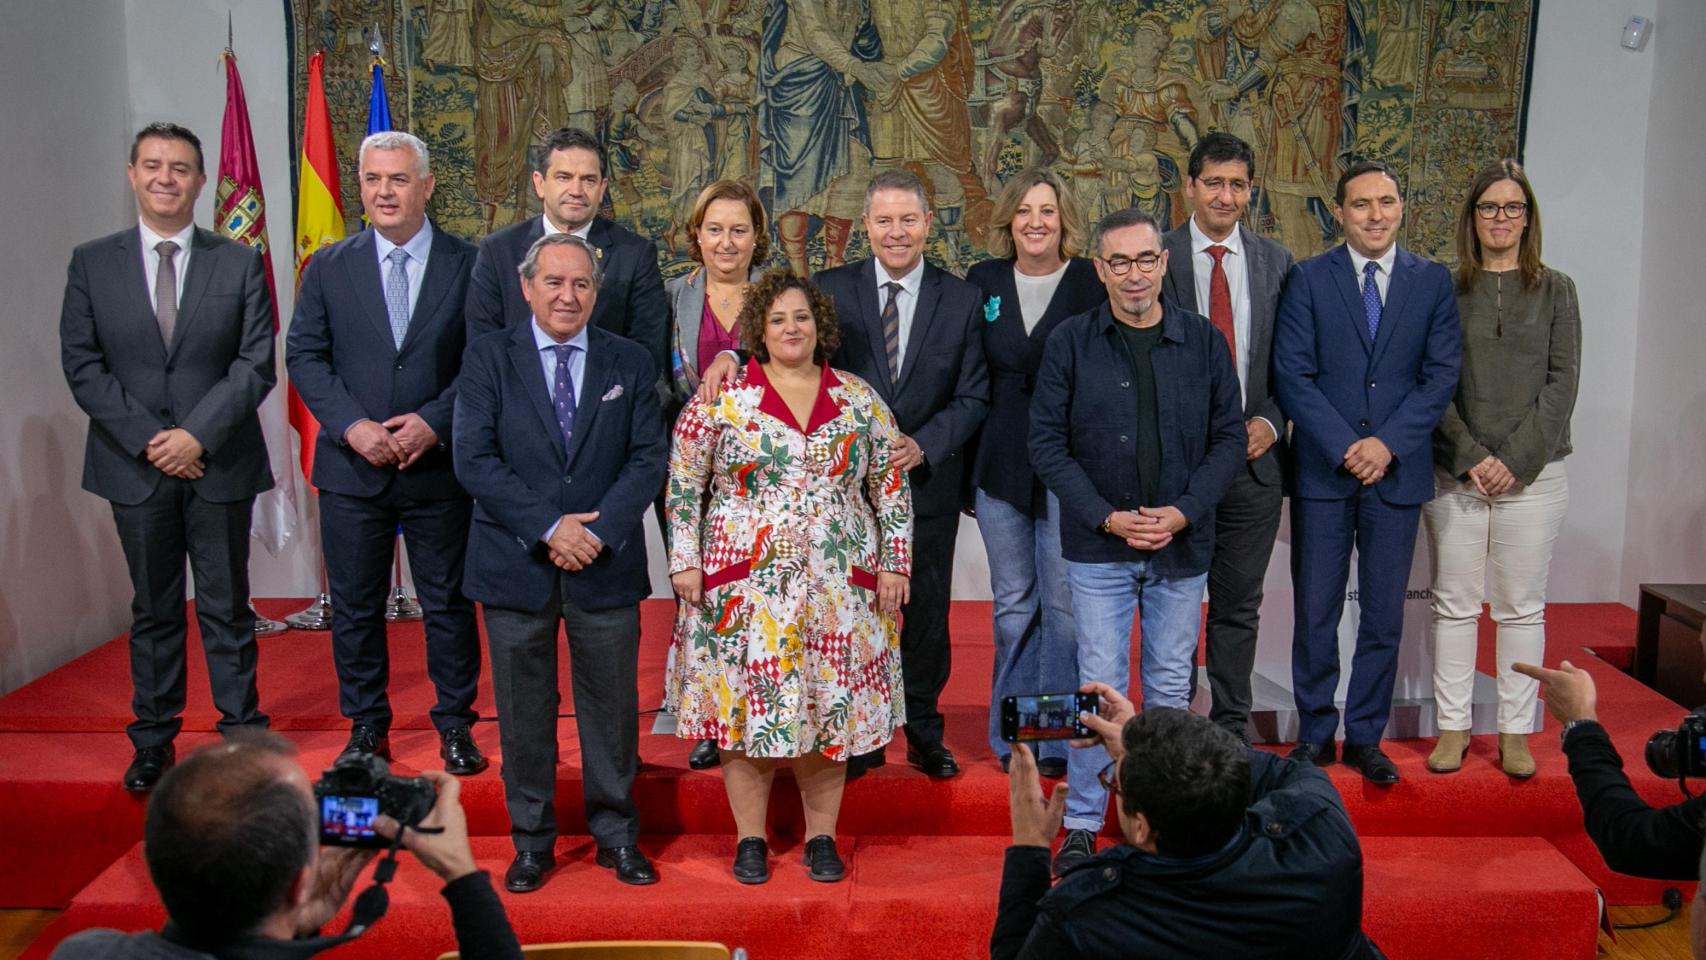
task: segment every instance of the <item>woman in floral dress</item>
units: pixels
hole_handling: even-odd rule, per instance
[[[831,301],[806,279],[773,271],[749,292],[738,323],[753,356],[736,382],[714,401],[690,400],[675,426],[668,494],[671,582],[681,600],[669,687],[682,739],[715,739],[721,753],[724,782],[740,836],[733,871],[742,882],[761,883],[769,878],[764,818],[777,758],[790,758],[803,801],[808,838],[804,855],[813,880],[836,881],[845,872],[834,839],[848,756],[877,751],[905,721],[896,613],[908,595],[912,516],[907,476],[889,461],[889,444],[900,436],[888,408],[863,380],[827,366],[840,338]]]

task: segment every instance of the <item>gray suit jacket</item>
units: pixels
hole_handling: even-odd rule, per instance
[[[1275,320],[1285,280],[1294,258],[1284,246],[1239,224],[1240,237],[1249,262],[1246,273],[1250,304],[1250,338],[1245,389],[1244,418],[1263,417],[1273,425],[1279,438],[1265,455],[1246,464],[1254,480],[1265,485],[1279,484],[1284,479],[1283,460],[1285,456],[1286,418],[1272,390],[1272,350]],[[1163,246],[1169,254],[1168,270],[1163,280],[1162,293],[1166,301],[1206,317],[1209,304],[1197,302],[1189,221],[1164,235]]]
[[[671,369],[666,372],[672,388],[670,397],[665,400],[665,410],[677,412],[698,388],[703,373],[698,368],[699,330],[706,292],[706,270],[700,266],[687,274],[668,280],[665,285],[666,298],[670,308],[671,335],[670,348]],[[749,271],[749,282],[757,283],[763,272],[755,265]],[[667,420],[674,422],[672,414]]]
[[[198,495],[211,502],[236,502],[271,488],[273,481],[256,410],[276,381],[273,309],[258,251],[200,228],[195,231],[171,345],[164,344],[147,289],[139,230],[135,226],[75,248],[70,263],[61,316],[62,365],[76,403],[90,416],[82,488],[119,505],[138,505],[152,494],[164,475],[144,455],[149,440],[162,430],[183,427],[204,446],[205,476],[192,482]]]

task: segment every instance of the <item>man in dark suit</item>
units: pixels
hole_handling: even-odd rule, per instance
[[[397,528],[402,527],[425,622],[428,673],[438,693],[431,715],[447,771],[461,776],[477,773],[488,765],[469,732],[481,659],[473,606],[460,587],[471,504],[454,475],[449,449],[455,388],[467,331],[461,313],[475,248],[431,226],[424,211],[434,185],[425,144],[410,134],[386,131],[366,138],[359,153],[360,196],[372,227],[317,253],[304,274],[287,340],[287,365],[298,392],[320,423],[312,481],[319,488],[322,541],[333,608],[333,647],[340,688],[340,709],[353,723],[346,754],[387,754],[392,714],[387,694],[389,664],[384,610]]]
[[[582,763],[584,803],[600,866],[613,867],[620,882],[655,883],[656,871],[637,846],[638,817],[630,792],[638,768],[638,602],[650,593],[642,519],[665,475],[667,451],[651,359],[642,347],[600,329],[588,329],[602,280],[594,246],[571,234],[554,234],[537,240],[518,267],[533,320],[477,339],[469,346],[455,409],[454,453],[457,475],[477,501],[467,551],[466,590],[483,605],[500,727],[506,797],[516,855],[504,879],[511,892],[535,891],[554,865],[559,623],[566,627]]]
[[[543,215],[493,232],[481,242],[467,296],[465,313],[470,341],[488,330],[525,326],[532,312],[515,279],[515,269],[535,241],[545,234],[571,233],[589,241],[598,252],[604,277],[591,325],[627,338],[645,347],[659,371],[667,376],[669,311],[654,243],[597,214],[608,186],[608,157],[604,145],[589,132],[567,127],[555,131],[544,143],[531,181],[543,205]]]
[[[1216,131],[1201,139],[1190,155],[1186,193],[1193,205],[1191,220],[1163,236],[1169,264],[1162,288],[1163,298],[1185,310],[1207,316],[1228,343],[1239,378],[1247,438],[1246,463],[1219,504],[1215,516],[1215,549],[1209,571],[1206,666],[1212,695],[1211,719],[1248,744],[1251,687],[1264,578],[1279,526],[1283,496],[1281,459],[1284,453],[1285,418],[1270,388],[1270,369],[1275,317],[1284,280],[1294,260],[1283,246],[1241,225],[1250,200],[1255,155],[1247,143],[1230,134]]]
[[[908,171],[896,169],[879,172],[867,186],[864,219],[875,257],[819,273],[814,280],[834,299],[842,333],[842,345],[830,363],[868,380],[890,407],[903,434],[894,451],[897,463],[909,470],[915,512],[914,567],[910,601],[904,606],[901,642],[909,761],[934,778],[952,777],[960,771],[953,753],[943,745],[944,720],[936,702],[950,674],[949,599],[966,461],[962,449],[988,411],[989,384],[980,331],[982,297],[976,288],[923,259],[932,214],[921,181]],[[849,762],[849,779],[882,762],[881,752]]]
[[[1288,276],[1275,332],[1274,391],[1295,425],[1292,449],[1291,565],[1295,591],[1293,679],[1301,733],[1290,757],[1329,765],[1340,718],[1334,700],[1340,672],[1337,636],[1353,544],[1358,552],[1360,620],[1346,704],[1344,760],[1377,785],[1397,783],[1398,769],[1378,746],[1389,716],[1402,628],[1402,611],[1421,505],[1433,496],[1431,434],[1454,394],[1460,366],[1460,327],[1451,277],[1445,267],[1397,247],[1403,200],[1395,171],[1381,162],[1359,162],[1347,168],[1338,181],[1334,213],[1345,231],[1346,244],[1294,266]]]
[[[188,129],[155,122],[136,134],[127,173],[138,203],[139,225],[75,248],[69,268],[61,316],[62,362],[74,399],[90,418],[82,487],[110,501],[134,590],[129,642],[135,720],[126,729],[136,751],[122,782],[129,791],[149,790],[175,759],[173,744],[185,702],[185,562],[195,571],[197,616],[221,732],[268,724],[258,705],[253,611],[249,608],[248,553],[253,498],[273,485],[256,408],[276,382],[271,304],[259,252],[193,226],[193,206],[206,180],[200,142]]]

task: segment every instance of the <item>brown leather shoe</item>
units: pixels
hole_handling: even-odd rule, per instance
[[[1442,730],[1434,749],[1426,760],[1426,768],[1434,773],[1443,774],[1456,772],[1461,769],[1463,759],[1470,745],[1470,731]]]
[[[1506,774],[1517,779],[1526,779],[1535,775],[1537,767],[1528,746],[1528,735],[1499,733],[1498,738],[1501,766]]]

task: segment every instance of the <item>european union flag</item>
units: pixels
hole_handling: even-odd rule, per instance
[[[376,59],[372,68],[372,83],[367,131],[368,135],[393,129],[389,107],[383,79],[383,64]]]

